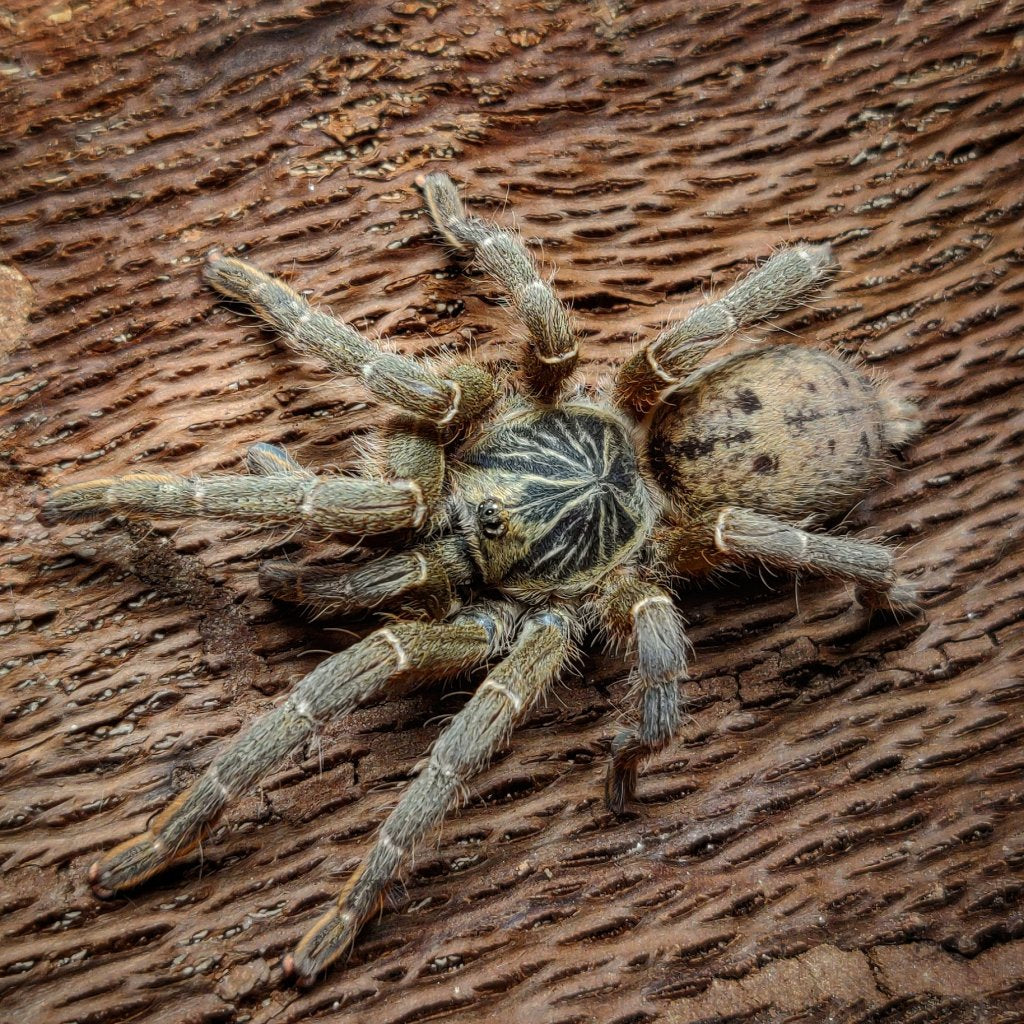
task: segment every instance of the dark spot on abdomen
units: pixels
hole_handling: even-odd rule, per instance
[[[671,446],[673,450],[677,452],[685,458],[692,461],[710,455],[714,450],[717,438],[713,437],[691,437],[686,438]]]
[[[651,435],[648,453],[651,465],[664,488],[671,492],[677,489],[679,485],[679,479],[674,463],[673,450],[670,440],[660,433],[655,433]]]
[[[826,357],[822,361],[825,366],[831,371],[838,384],[845,389],[850,389],[851,383],[849,378],[846,373],[846,369],[845,364],[835,359],[830,359]]]
[[[786,413],[783,420],[791,429],[792,435],[802,435],[808,432],[808,425],[825,418],[830,415],[829,411],[824,410],[818,405],[809,404],[801,407],[795,411]]]
[[[779,460],[777,456],[772,456],[765,454],[761,454],[754,459],[752,465],[753,472],[760,474],[773,474],[778,472],[779,464]]]
[[[737,408],[744,413],[749,414],[762,409],[762,403],[756,394],[750,388],[743,388],[737,390],[735,394],[735,403]]]

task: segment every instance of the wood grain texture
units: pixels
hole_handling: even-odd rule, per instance
[[[9,2],[1,11],[0,265],[2,376],[2,733],[0,737],[0,1021],[363,1021],[375,1024],[495,1020],[552,1024],[729,1021],[955,1022],[1024,1020],[1024,811],[1021,474],[1024,453],[1023,8],[1019,3],[471,3]],[[412,354],[475,347],[485,361],[512,356],[515,338],[490,286],[452,267],[428,231],[412,179],[437,166],[463,180],[471,209],[515,224],[548,263],[587,331],[586,372],[595,380],[665,321],[784,241],[832,239],[845,272],[824,298],[784,320],[785,329],[849,353],[919,400],[928,429],[894,474],[846,523],[851,531],[900,543],[903,563],[928,593],[919,621],[867,623],[842,586],[740,578],[682,596],[696,651],[686,733],[647,772],[639,814],[618,823],[603,813],[601,780],[624,689],[622,666],[593,653],[476,785],[468,806],[419,857],[395,906],[364,932],[350,961],[306,994],[281,986],[279,960],[333,895],[461,694],[418,694],[357,714],[235,806],[198,857],[121,901],[98,903],[84,880],[92,855],[137,831],[245,721],[351,635],[324,631],[256,591],[257,563],[298,543],[214,523],[130,532],[116,525],[44,529],[31,507],[41,487],[155,464],[179,474],[241,467],[248,443],[281,443],[308,465],[344,465],[379,413],[358,389],[293,360],[268,335],[200,287],[198,262],[213,244],[242,253]]]

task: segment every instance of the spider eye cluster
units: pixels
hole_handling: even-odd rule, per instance
[[[497,499],[490,497],[480,502],[477,508],[477,517],[481,531],[487,538],[494,539],[501,537],[506,531],[507,527],[503,514],[504,507]]]

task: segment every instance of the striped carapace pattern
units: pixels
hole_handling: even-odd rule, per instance
[[[647,499],[627,430],[615,419],[588,407],[570,407],[527,414],[499,424],[459,458],[469,472],[464,475],[464,491],[470,499],[496,498],[504,508],[509,522],[509,543],[525,542],[523,553],[504,569],[502,582],[513,584],[521,581],[538,580],[555,583],[584,579],[623,560],[643,541]]]

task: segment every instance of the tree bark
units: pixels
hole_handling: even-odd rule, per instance
[[[423,3],[15,3],[4,8],[0,156],[0,310],[3,568],[0,772],[0,1021],[537,1022],[981,1021],[1020,1019],[1024,880],[1021,484],[1024,435],[1021,8],[1008,3]],[[128,530],[118,523],[46,529],[34,520],[33,500],[43,487],[155,465],[180,474],[240,469],[249,443],[276,442],[314,468],[344,465],[381,413],[357,386],[301,363],[201,285],[197,267],[214,244],[252,259],[407,353],[476,352],[485,362],[514,357],[518,340],[489,283],[455,268],[429,231],[412,181],[432,167],[450,171],[475,211],[515,225],[546,262],[586,329],[586,375],[596,382],[656,329],[782,243],[832,240],[844,273],[822,298],[779,323],[809,343],[836,347],[920,402],[926,429],[887,482],[849,516],[842,529],[900,544],[902,565],[926,594],[919,619],[868,621],[842,585],[740,576],[681,594],[696,650],[685,734],[643,776],[639,813],[619,822],[603,811],[601,781],[626,686],[623,666],[594,649],[473,788],[468,805],[418,857],[392,907],[362,933],[350,958],[307,993],[281,985],[280,959],[340,887],[446,717],[462,704],[459,692],[414,694],[356,714],[234,806],[198,855],[121,901],[97,902],[84,877],[94,854],[135,833],[248,720],[330,652],[351,642],[259,594],[254,573],[262,559],[299,550],[298,541],[213,523]]]

